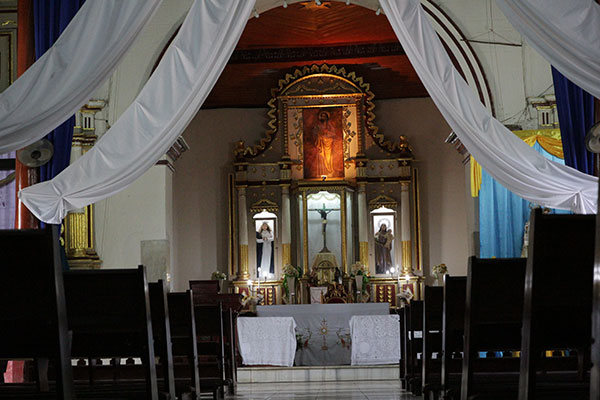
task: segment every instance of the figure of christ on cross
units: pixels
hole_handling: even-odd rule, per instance
[[[309,211],[315,211],[319,213],[321,217],[322,227],[323,245],[323,249],[319,252],[322,253],[328,253],[331,252],[327,249],[326,244],[326,234],[327,220],[327,216],[330,212],[335,211],[339,211],[339,209],[330,209],[326,208],[325,203],[323,203],[323,207],[319,209],[309,209]]]

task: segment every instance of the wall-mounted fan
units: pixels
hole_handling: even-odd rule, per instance
[[[17,151],[17,159],[23,164],[28,167],[33,168],[41,166],[49,162],[53,155],[54,149],[53,145],[48,139],[42,139],[29,145],[21,150]]]
[[[585,140],[586,147],[590,152],[595,153],[600,153],[600,122],[592,126],[588,131],[586,135]]]

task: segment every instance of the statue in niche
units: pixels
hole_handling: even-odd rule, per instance
[[[263,222],[256,234],[257,275],[258,278],[272,277],[274,274],[274,263],[273,240],[273,235],[270,227],[267,222]]]
[[[375,254],[376,274],[386,274],[393,265],[392,262],[392,256],[391,252],[393,240],[394,238],[391,229],[387,229],[386,223],[382,223],[379,230],[375,235]]]

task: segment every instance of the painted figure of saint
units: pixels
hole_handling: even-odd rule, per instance
[[[384,222],[380,227],[379,231],[375,235],[375,254],[376,274],[385,274],[393,266],[391,250],[394,237],[393,236],[391,230],[387,229],[387,226]]]
[[[315,139],[315,146],[318,151],[318,160],[317,164],[318,168],[318,174],[321,176],[329,176],[334,174],[333,157],[333,146],[336,135],[335,130],[330,121],[330,114],[326,111],[319,111],[318,118],[319,122],[314,126],[313,136]]]
[[[257,277],[260,279],[274,274],[274,263],[273,240],[273,235],[270,227],[267,222],[263,222],[260,228],[256,233],[256,238],[257,246],[256,244],[257,266]]]

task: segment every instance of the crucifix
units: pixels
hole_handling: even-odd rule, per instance
[[[330,212],[335,211],[339,211],[339,209],[330,209],[326,208],[325,203],[323,203],[323,207],[319,209],[309,209],[309,211],[315,211],[319,213],[321,217],[322,227],[323,245],[323,249],[319,252],[322,253],[328,253],[331,252],[327,249],[326,244],[326,234],[327,220],[327,216]]]

